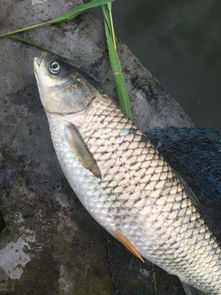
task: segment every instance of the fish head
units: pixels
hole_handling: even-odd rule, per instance
[[[62,114],[77,113],[85,110],[93,98],[96,97],[97,93],[96,87],[95,87],[88,82],[87,79],[82,76],[76,68],[69,64],[65,62],[61,59],[53,55],[47,53],[43,53],[40,57],[34,57],[34,71],[37,83],[42,104],[46,112]]]

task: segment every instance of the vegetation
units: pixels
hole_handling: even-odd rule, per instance
[[[13,35],[19,33],[29,30],[37,28],[41,26],[59,23],[60,22],[64,22],[72,20],[80,14],[86,10],[100,6],[102,8],[104,19],[104,23],[107,45],[108,47],[109,57],[113,73],[119,100],[119,104],[124,113],[130,118],[132,117],[131,105],[129,100],[127,88],[124,75],[122,71],[121,63],[117,51],[116,39],[115,35],[112,14],[112,0],[92,0],[87,3],[71,9],[64,13],[58,16],[51,20],[33,25],[2,34],[0,34],[0,38],[9,37],[15,40],[20,41],[40,49],[57,55],[63,57],[53,52],[42,46]]]

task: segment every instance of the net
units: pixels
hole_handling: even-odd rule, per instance
[[[195,194],[198,201],[198,205],[201,212],[208,225],[220,241],[221,239],[221,131],[216,129],[200,128],[180,128],[168,127],[166,128],[158,128],[149,130],[146,134],[151,140],[159,151],[170,164],[184,179],[189,185]],[[127,252],[120,243],[108,236],[108,256],[111,273],[116,295],[157,295],[183,295],[185,293],[180,282],[176,277],[169,275],[162,270],[148,262],[144,264]]]

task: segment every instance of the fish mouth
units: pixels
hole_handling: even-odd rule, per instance
[[[34,57],[34,66],[37,67],[35,66],[39,67],[41,63],[40,60],[40,58],[36,57]]]
[[[34,57],[34,66],[35,68],[39,68],[44,59],[46,58],[47,54],[46,52],[43,52],[40,57]]]

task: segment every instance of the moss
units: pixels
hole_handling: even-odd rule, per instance
[[[50,251],[51,250],[42,252],[38,260],[33,260],[27,264],[22,275],[21,279],[18,281],[14,281],[15,283],[14,291],[10,291],[10,295],[26,295],[24,294],[38,295],[42,294],[59,295],[59,287],[58,283],[59,273],[56,263]]]
[[[66,295],[80,295],[84,294],[91,295],[114,295],[114,292],[112,284],[110,280],[110,277],[106,278],[99,279],[93,278],[90,280],[81,285],[80,284],[73,288],[74,289],[70,292],[65,294]]]

